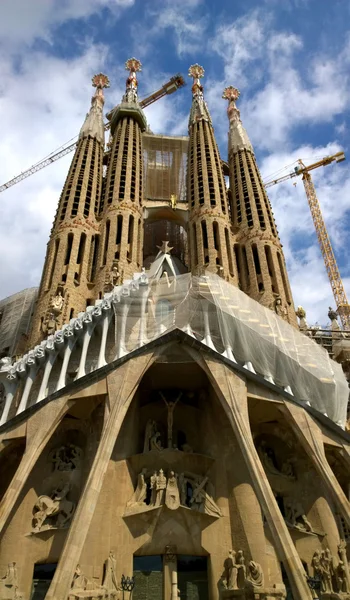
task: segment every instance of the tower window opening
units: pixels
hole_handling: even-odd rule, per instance
[[[72,308],[70,309],[69,320],[71,320],[74,316],[74,308]]]
[[[127,260],[132,261],[133,251],[133,247],[134,227],[134,216],[130,215],[129,219],[128,232],[128,245],[127,256]]]
[[[99,244],[100,236],[96,235],[92,237],[90,251],[90,275],[88,279],[90,282],[94,282],[94,281],[96,274],[97,260],[99,248]]]
[[[219,228],[218,224],[215,220],[213,223],[213,233],[214,245],[216,252],[216,264],[222,266],[222,261],[221,248],[220,241]]]
[[[209,260],[208,243],[208,239],[206,222],[202,220],[201,224],[202,236],[203,247],[204,257],[204,262],[206,265],[209,264]]]
[[[56,239],[55,242],[53,257],[50,273],[50,275],[48,285],[47,287],[50,288],[52,284],[53,277],[55,270],[57,259],[58,252],[60,241],[60,239]]]
[[[86,234],[84,233],[82,233],[80,239],[79,247],[78,251],[77,260],[77,264],[81,264],[83,262],[83,258],[85,249],[86,239]]]
[[[284,289],[287,302],[290,306],[291,302],[291,298],[289,290],[289,288],[286,276],[285,267],[284,267],[281,255],[278,251],[277,253],[278,261],[281,275]]]
[[[278,293],[276,274],[272,256],[272,254],[270,246],[265,245],[264,250],[265,248],[265,254],[268,267],[268,269],[271,281],[271,288],[273,293]]]
[[[233,264],[231,249],[230,243],[229,240],[229,232],[227,228],[225,226],[225,237],[227,256],[228,256],[229,270],[230,275],[232,276],[234,275]]]
[[[196,224],[194,224],[192,225],[193,237],[193,252],[194,262],[194,266],[198,265],[198,255],[197,236],[197,231]]]
[[[142,260],[141,258],[142,238],[142,226],[141,217],[138,221],[138,230],[137,249],[137,263],[140,268]]]
[[[253,244],[252,247],[253,256],[256,274],[259,275],[261,275],[261,269],[259,256],[257,246],[256,244]]]
[[[65,263],[63,264],[67,265],[69,264],[71,255],[73,240],[73,233],[69,233],[67,239],[67,248],[66,250]]]
[[[81,193],[82,187],[82,183],[85,169],[86,165],[90,142],[90,138],[88,138],[82,141],[85,143],[85,147],[83,156],[79,171],[77,183],[75,191],[73,203],[71,211],[71,217],[76,216],[78,212]],[[90,200],[87,201],[90,203]]]
[[[124,215],[118,215],[117,220],[117,224],[116,241],[116,245],[118,245],[121,243],[122,235],[123,216]]]
[[[250,277],[248,263],[246,248],[247,247],[241,245],[240,250],[242,257],[242,268],[246,282],[248,288],[250,285]]]
[[[106,265],[108,249],[109,242],[110,228],[110,220],[107,220],[105,230],[105,235],[104,244],[103,257],[102,266],[104,266]]]

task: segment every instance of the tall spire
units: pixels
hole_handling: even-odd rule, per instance
[[[239,89],[229,86],[224,89],[222,97],[229,101],[227,113],[230,124],[229,137],[229,154],[232,150],[235,152],[239,150],[245,149],[253,151],[253,149],[247,133],[241,121],[239,109],[236,106],[235,101],[239,98],[240,94]]]
[[[104,98],[103,89],[109,87],[110,83],[109,79],[106,75],[99,73],[92,78],[92,85],[97,89],[91,101],[91,107],[89,113],[87,113],[86,118],[79,134],[79,140],[90,136],[90,137],[94,138],[101,143],[104,143],[104,131],[103,114]]]
[[[234,249],[240,287],[243,291],[263,305],[270,308],[287,321],[296,326],[296,320],[292,297],[283,253],[271,207],[256,161],[252,145],[240,119],[240,113],[235,103],[241,93],[233,86],[229,86],[224,89],[222,97],[229,102],[227,113],[229,121],[228,150],[230,185],[229,195],[230,199],[232,224],[235,232]]]
[[[192,94],[192,105],[190,113],[189,122],[189,127],[193,124],[201,120],[203,120],[211,124],[212,124],[211,116],[210,115],[207,104],[204,99],[203,88],[200,79],[204,77],[205,70],[201,66],[196,63],[196,64],[190,66],[188,73],[189,77],[193,77]]]
[[[218,274],[233,283],[237,283],[237,274],[234,263],[233,254],[233,243],[229,209],[227,197],[225,181],[221,165],[220,156],[213,129],[210,114],[203,95],[203,87],[200,81],[204,74],[204,69],[196,63],[189,68],[189,76],[193,77],[192,96],[192,103],[189,120],[189,134],[187,184],[187,195],[189,206],[189,235],[191,259],[191,271],[196,274],[201,273],[205,270]]]
[[[129,71],[129,75],[126,81],[126,90],[124,95],[122,101],[128,103],[138,103],[138,83],[136,73],[142,71],[142,64],[137,58],[131,58],[126,61],[125,65],[125,69]]]

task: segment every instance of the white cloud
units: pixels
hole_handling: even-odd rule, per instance
[[[51,34],[51,28],[71,19],[77,19],[86,18],[96,13],[105,7],[114,12],[126,8],[131,7],[136,0],[23,0],[3,0],[0,4],[0,36],[3,42],[8,46],[12,47],[20,43],[25,43],[29,44],[36,38],[42,38],[49,41]]]

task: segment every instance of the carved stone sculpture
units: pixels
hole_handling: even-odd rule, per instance
[[[285,520],[288,525],[297,529],[308,532],[313,533],[314,531],[312,526],[308,520],[306,516],[303,508],[300,503],[291,498],[284,498]]]
[[[18,587],[18,578],[16,562],[12,562],[8,564],[5,576],[0,579],[0,600],[21,600],[22,596],[19,592]]]
[[[152,450],[156,450],[159,451],[163,449],[161,443],[161,437],[157,427],[157,423],[153,419],[149,419],[146,425],[144,443],[144,448],[143,452],[146,453]]]
[[[346,570],[343,561],[339,561],[339,563],[336,570],[336,577],[338,585],[338,591],[341,592],[345,593],[349,593],[349,587],[346,576]]]
[[[165,497],[165,503],[168,508],[172,510],[176,510],[180,505],[180,499],[177,478],[174,471],[170,471],[167,483]]]
[[[166,488],[167,480],[162,469],[161,468],[157,476],[156,485],[156,497],[155,506],[161,506],[164,502],[164,497]]]
[[[241,550],[239,550],[236,555],[236,565],[238,569],[237,583],[238,587],[239,588],[243,588],[245,584],[246,576],[246,570],[244,552]]]
[[[157,471],[154,471],[154,472],[150,478],[151,498],[150,503],[153,507],[154,506],[156,505],[157,489]]]
[[[316,549],[312,558],[311,564],[313,568],[313,573],[315,578],[321,580],[322,572],[322,570],[320,560],[320,552]]]
[[[33,526],[32,533],[36,533],[54,528],[59,529],[66,528],[68,525],[73,515],[75,508],[75,504],[66,498],[70,490],[70,486],[69,483],[65,483],[54,490],[50,496],[43,495],[38,497],[33,510]]]
[[[262,588],[264,585],[264,577],[262,569],[260,564],[254,561],[250,561],[248,567],[248,572],[249,570],[246,580],[248,584],[255,588]]]
[[[64,303],[64,299],[60,290],[59,290],[56,296],[52,297],[50,305],[51,311],[54,315],[59,315],[62,311]]]
[[[43,333],[48,336],[53,335],[54,335],[58,327],[55,314],[53,312],[49,312],[45,320],[43,321],[42,328]]]
[[[237,569],[235,557],[237,556],[234,550],[230,550],[228,556],[224,562],[224,570],[226,586],[228,590],[238,589],[237,584],[238,569]]]
[[[350,576],[347,555],[347,544],[345,540],[341,540],[338,546],[338,552],[340,559],[340,563],[342,563],[342,566],[341,571],[344,572],[345,577],[345,581],[343,581],[342,586],[344,589],[343,591],[350,593]]]
[[[203,478],[200,476],[195,476],[193,488],[193,495],[190,501],[191,508],[215,517],[222,516],[221,510],[217,505],[211,496],[206,492],[205,487],[208,482],[208,477]]]
[[[110,551],[109,555],[104,564],[104,575],[102,583],[102,587],[106,589],[109,598],[112,597],[119,600],[121,597],[121,588],[118,584],[116,573],[116,559],[114,553]]]
[[[333,592],[332,577],[334,575],[333,566],[333,560],[329,548],[325,549],[327,550],[321,552],[320,558],[321,576],[321,592]]]
[[[68,444],[59,448],[53,451],[52,457],[52,461],[54,465],[54,471],[72,471],[76,469],[80,468],[81,461],[82,455],[82,451],[79,447],[72,444]]]
[[[159,392],[161,397],[165,403],[167,407],[167,413],[168,411],[167,420],[167,438],[168,448],[173,448],[173,440],[172,442],[173,434],[173,416],[176,405],[182,396],[182,391],[178,396],[175,401],[167,401],[163,393]]]
[[[139,473],[135,491],[131,499],[128,503],[128,506],[134,506],[136,505],[143,506],[145,502],[147,494],[147,484],[145,480],[145,477],[147,470],[143,469],[140,474]]]

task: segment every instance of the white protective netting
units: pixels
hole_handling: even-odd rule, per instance
[[[4,352],[11,356],[15,349],[16,345],[22,334],[27,334],[30,326],[30,322],[38,292],[38,288],[27,288],[15,294],[0,301],[0,353]]]
[[[237,288],[213,274],[197,277],[187,274],[172,277],[164,274],[160,279],[150,278],[149,285],[133,297],[125,325],[125,352],[132,351],[135,347],[145,344],[174,326],[192,333],[199,340],[213,346],[220,354],[230,347],[237,362],[241,364],[250,362],[258,374],[272,377],[276,385],[284,387],[290,386],[296,399],[305,401],[340,425],[345,425],[348,396],[348,385],[340,365],[330,358],[327,351],[272,312],[249,297]],[[121,323],[123,307],[118,303],[116,307],[116,338],[120,340],[118,332]]]

